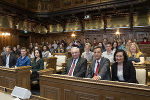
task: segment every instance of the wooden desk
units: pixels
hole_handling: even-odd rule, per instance
[[[16,98],[6,93],[0,92],[0,100],[14,100]]]
[[[17,86],[22,87],[28,89],[30,89],[30,66],[23,66],[25,67],[11,68],[0,67],[0,86],[6,87],[12,89],[15,87],[13,86]]]
[[[39,75],[47,75],[54,74],[54,69],[53,68],[50,68],[46,69],[38,71]]]
[[[89,79],[84,79],[72,77],[63,76],[59,75],[56,75],[52,74],[54,75],[44,75],[40,76],[40,96],[43,97],[50,99],[57,100],[150,100],[150,87],[142,85],[131,84],[126,83],[122,83],[110,81],[96,81]]]

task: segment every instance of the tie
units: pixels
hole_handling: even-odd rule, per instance
[[[99,62],[97,60],[97,66],[96,71],[94,75],[95,76],[97,76],[99,67]]]
[[[69,74],[67,75],[71,76],[74,68],[75,68],[75,65],[76,59],[75,59],[70,70]]]

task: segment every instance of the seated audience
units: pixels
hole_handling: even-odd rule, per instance
[[[56,50],[53,52],[58,53],[65,53],[64,47],[61,43]]]
[[[121,40],[118,40],[118,49],[124,50],[124,46]]]
[[[73,43],[74,46],[77,46],[78,44],[78,40],[76,38]]]
[[[54,48],[50,43],[48,46],[50,54],[51,53],[55,52],[54,51]]]
[[[32,43],[30,43],[29,46],[29,51],[32,52],[34,47]]]
[[[3,52],[1,54],[2,56],[6,54],[6,49],[7,48],[3,47]]]
[[[111,66],[112,74],[112,81],[128,82],[131,83],[137,83],[136,76],[136,72],[134,67],[132,63],[133,62],[128,61],[128,58],[126,52],[123,50],[117,50],[114,55],[114,59],[115,63]]]
[[[93,45],[94,47],[98,45],[98,43],[96,39],[97,38],[94,38],[93,43]]]
[[[112,50],[112,46],[110,42],[109,41],[106,45],[106,51],[102,53],[102,57],[108,58],[110,62],[114,62],[114,52]]]
[[[94,48],[94,56],[96,60],[93,60],[90,66],[87,76],[89,78],[91,78],[95,80],[111,80],[110,69],[110,63],[109,59],[105,58],[101,56],[102,54],[101,48],[97,46],[97,47]]]
[[[150,44],[150,41],[149,43],[148,38],[144,37],[142,42],[139,44]]]
[[[136,38],[134,38],[133,41],[133,43],[139,44]]]
[[[126,53],[128,51],[132,41],[129,39],[126,44],[125,49]]]
[[[73,48],[73,44],[74,43],[70,42],[68,47],[65,49],[69,52],[71,52],[71,48]]]
[[[17,59],[15,54],[11,52],[11,49],[8,45],[5,49],[6,49],[6,54],[2,56],[2,66],[4,66],[8,68],[11,68],[15,66],[16,65],[16,61]]]
[[[84,51],[81,56],[81,57],[86,58],[88,62],[91,62],[93,59],[93,52],[89,51],[91,50],[91,45],[88,43],[86,43],[85,46]]]
[[[37,46],[34,46],[34,50],[39,50],[41,49]]]
[[[30,51],[29,57],[31,58],[35,58],[34,50],[35,52],[35,50],[39,50],[39,48],[40,47],[36,46]]]
[[[34,58],[34,48],[31,50],[30,51],[29,56],[30,58]]]
[[[17,54],[17,48],[15,47],[14,46],[12,51],[16,56]]]
[[[51,53],[49,51],[47,46],[45,44],[43,47],[42,57],[45,58],[47,58],[51,56]]]
[[[79,48],[81,53],[84,51],[84,47],[79,40],[77,43],[77,47]]]
[[[64,52],[66,52],[67,44],[66,40],[61,40],[61,43],[64,49]]]
[[[35,43],[34,47],[37,46],[35,47],[39,47],[39,44],[37,43]]]
[[[17,55],[20,56],[21,52],[21,50],[20,45],[17,45]]]
[[[52,45],[54,48],[55,49],[57,49],[57,45],[58,46],[56,42],[56,41],[55,39]]]
[[[102,42],[99,42],[98,45],[101,49],[102,53],[105,51],[106,51],[104,46]]]
[[[118,42],[116,41],[115,40],[112,44],[112,49],[114,53],[118,48]]]
[[[141,51],[140,53],[140,50],[137,44],[133,43],[132,42],[127,53],[128,57],[129,62],[130,61],[132,61],[133,64],[143,64],[144,62],[144,57],[142,53]]]
[[[105,37],[103,40],[104,51],[106,51],[106,45],[108,41]]]
[[[92,44],[91,43],[89,38],[86,38],[86,43]]]
[[[67,64],[63,73],[64,74],[66,74],[70,76],[81,77],[85,77],[85,76],[87,69],[87,60],[84,58],[80,57],[80,52],[79,48],[75,47],[74,46],[71,50],[72,57],[68,59]]]
[[[32,60],[31,66],[32,66],[30,71],[31,73],[31,81],[38,81],[39,80],[39,76],[38,71],[44,69],[44,62],[42,58],[42,52],[40,50],[36,50],[34,51],[35,57],[33,61]]]
[[[21,50],[21,55],[17,60],[16,66],[18,67],[25,66],[30,66],[31,65],[31,61],[29,57],[27,55],[27,49],[24,47],[22,47]]]

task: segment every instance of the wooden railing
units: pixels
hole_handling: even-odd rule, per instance
[[[139,85],[131,83],[120,82],[108,81],[100,80],[98,81],[90,79],[85,79],[73,77],[63,76],[65,75],[43,75],[40,78],[40,96],[46,98],[56,100],[149,100],[150,96],[150,87],[143,85]]]
[[[13,89],[15,85],[16,86],[23,87],[23,88],[30,89],[30,67],[32,66],[22,66],[24,67],[10,68],[0,67],[0,86],[3,86],[8,88]]]

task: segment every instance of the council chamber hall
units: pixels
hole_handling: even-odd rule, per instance
[[[0,0],[0,100],[150,100],[150,24],[150,0]]]

